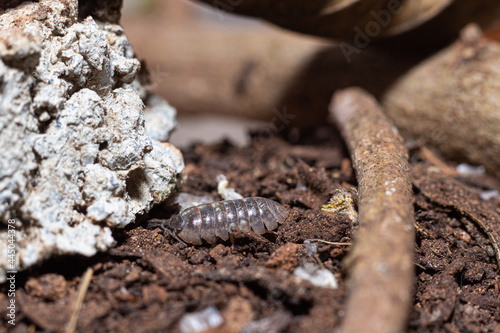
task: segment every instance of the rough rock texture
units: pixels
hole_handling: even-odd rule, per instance
[[[183,166],[182,156],[174,146],[153,141],[146,131],[144,111],[149,112],[153,138],[166,141],[174,125],[175,111],[164,102],[148,94],[137,78],[140,65],[120,25],[95,20],[92,16],[82,17],[76,0],[43,1],[29,2],[0,12],[0,222],[0,253],[6,253],[8,242],[7,224],[9,220],[15,220],[17,253],[15,269],[24,269],[54,255],[76,253],[90,256],[114,245],[111,228],[124,226],[135,220],[135,214],[147,212],[153,205],[166,199],[177,186]],[[4,281],[7,264],[6,256],[0,256],[0,281]]]

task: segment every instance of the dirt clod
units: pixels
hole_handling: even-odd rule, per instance
[[[297,257],[299,250],[299,245],[292,243],[288,243],[283,246],[279,248],[274,252],[266,263],[266,267],[273,268],[279,268],[291,271],[297,267],[298,263],[298,257]]]

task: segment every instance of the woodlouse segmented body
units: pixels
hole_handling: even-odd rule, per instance
[[[198,245],[202,245],[202,239],[211,244],[216,242],[217,237],[223,240],[228,240],[231,233],[238,230],[245,231],[253,231],[258,234],[263,234],[267,231],[273,230],[277,228],[279,224],[283,223],[287,215],[287,209],[279,203],[269,199],[258,197],[250,197],[237,200],[229,200],[216,202],[187,208],[177,215],[171,220],[169,225],[162,224],[162,228],[171,233],[174,237],[178,237],[187,243]]]

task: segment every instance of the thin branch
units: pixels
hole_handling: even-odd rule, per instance
[[[350,151],[359,186],[359,228],[354,238],[353,249],[344,262],[349,274],[346,316],[342,326],[342,333],[360,332],[397,333],[405,330],[411,305],[414,273],[413,255],[414,237],[414,220],[412,200],[412,187],[409,174],[408,153],[403,140],[396,129],[386,118],[374,98],[359,88],[349,88],[335,94],[331,107],[331,115],[339,127]]]

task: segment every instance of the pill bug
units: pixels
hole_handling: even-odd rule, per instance
[[[239,230],[244,231],[252,231],[258,234],[263,234],[268,231],[276,229],[279,224],[283,223],[287,215],[287,209],[279,203],[269,199],[258,197],[250,197],[241,199],[221,201],[187,208],[177,215],[173,217],[168,225],[163,221],[162,228],[170,233],[173,237],[182,242],[198,245],[202,245],[202,239],[211,244],[215,243],[218,237],[226,242],[232,233]]]

